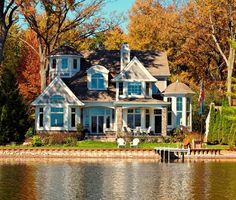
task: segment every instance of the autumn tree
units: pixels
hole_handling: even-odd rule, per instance
[[[11,27],[17,19],[15,14],[18,7],[20,6],[21,2],[20,0],[1,0],[0,3],[0,66],[2,65],[3,59],[3,55],[4,47],[8,33]]]
[[[27,31],[23,31],[22,36],[22,40],[20,40],[21,44],[20,53],[21,53],[20,57],[20,61],[16,70],[17,72],[17,79],[19,84],[19,88],[21,93],[24,97],[26,100],[31,102],[39,95],[40,91],[40,86],[39,65],[39,56],[37,51],[38,47],[38,40],[37,40],[35,32],[29,29],[25,30]]]
[[[38,49],[40,60],[40,68],[41,90],[43,90],[46,86],[47,77],[48,73],[48,62],[47,57],[52,49],[56,48],[59,44],[60,38],[66,33],[73,29],[77,29],[76,36],[74,39],[79,40],[90,36],[97,32],[109,29],[115,21],[110,23],[106,23],[107,21],[100,16],[100,11],[106,0],[93,0],[89,1],[83,0],[42,0],[38,1],[30,0],[25,0],[21,5],[21,11],[25,18],[30,28],[36,33],[38,42]],[[40,10],[36,8],[40,6]]]
[[[232,45],[233,44],[230,43],[235,42],[236,36],[236,23],[235,25],[236,17],[236,1],[234,0],[218,0],[217,2],[210,0],[205,1],[201,1],[200,0],[201,4],[200,6],[204,6],[208,8],[208,15],[209,21],[211,28],[211,35],[220,54],[224,60],[226,64],[227,68],[227,89],[229,105],[231,105],[231,96],[230,94],[232,90],[232,76],[234,68],[235,60],[235,50]],[[219,35],[223,32],[224,34],[224,38],[220,38]],[[227,44],[225,44],[226,42],[227,40]]]

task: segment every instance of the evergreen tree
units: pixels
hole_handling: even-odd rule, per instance
[[[23,141],[25,132],[28,128],[29,124],[29,117],[27,111],[28,109],[23,100],[18,88],[18,84],[16,80],[16,75],[15,71],[11,68],[4,66],[1,72],[0,79],[0,144],[6,144],[10,142],[19,142]]]

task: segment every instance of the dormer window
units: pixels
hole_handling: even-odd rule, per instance
[[[104,79],[103,75],[99,73],[96,73],[92,75],[91,82],[92,89],[105,89],[104,83]]]
[[[67,69],[68,67],[68,59],[66,58],[62,58],[62,64],[61,68],[63,69]]]
[[[77,59],[73,59],[73,69],[77,69]]]
[[[88,78],[87,82],[87,86],[89,90],[106,90],[108,87],[108,75],[109,71],[104,67],[100,65],[96,65],[91,67],[87,70],[87,78]]]
[[[128,95],[141,95],[142,91],[142,87],[141,82],[129,82],[128,85]]]
[[[52,69],[56,69],[56,59],[53,59],[52,62]]]

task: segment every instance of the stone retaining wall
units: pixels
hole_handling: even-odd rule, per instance
[[[154,150],[150,149],[73,149],[41,148],[1,148],[0,151],[0,157],[12,157],[10,156],[17,157],[53,157],[60,158],[58,157],[69,158],[135,158],[156,159],[160,159],[160,155],[156,154]]]

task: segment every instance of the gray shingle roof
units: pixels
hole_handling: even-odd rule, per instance
[[[110,80],[116,76],[120,71],[120,50],[97,50],[95,51],[87,51],[81,52],[82,56],[81,63],[81,71],[71,78],[69,79],[64,79],[64,81],[67,85],[77,97],[81,100],[108,101],[115,101],[115,88],[114,84]],[[170,75],[167,57],[165,53],[160,52],[156,51],[135,51],[131,50],[131,60],[135,55],[139,60],[153,76],[166,76]],[[105,91],[100,91],[88,90],[87,85],[87,74],[86,70],[94,65],[101,65],[105,67],[109,70],[109,88]]]
[[[131,50],[131,59],[136,56],[138,59],[150,73],[154,76],[169,76],[170,72],[166,53],[158,51],[153,51],[149,50],[145,51]],[[101,65],[107,68],[111,73],[117,75],[120,71],[120,50],[97,50],[95,51],[87,51],[81,52],[83,56],[90,64],[90,66],[95,65]]]
[[[164,90],[164,94],[195,94],[195,92],[194,92],[185,84],[181,82],[177,81],[171,84]]]
[[[74,48],[68,45],[64,45],[66,44],[62,45],[52,51],[49,56],[56,55],[72,55],[81,56],[81,54]]]

